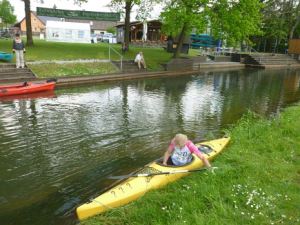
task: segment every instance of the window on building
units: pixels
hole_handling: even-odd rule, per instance
[[[84,31],[80,30],[78,32],[78,38],[84,38]]]
[[[65,35],[66,38],[71,39],[72,37],[72,30],[66,30]]]
[[[59,38],[59,30],[55,29],[53,29],[52,31],[51,29],[52,37],[52,38],[57,39],[55,38]]]

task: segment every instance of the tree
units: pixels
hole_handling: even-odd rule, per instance
[[[242,42],[246,42],[247,44],[251,44],[250,38],[251,36],[261,34],[261,23],[262,19],[261,12],[263,5],[260,0],[241,0],[237,1],[218,1],[210,8],[209,15],[211,21],[212,31],[213,36],[221,39],[225,39],[229,45],[235,45]]]
[[[151,9],[152,5],[153,4],[159,0],[112,0],[110,6],[112,8],[113,8],[123,14],[124,14],[125,11],[125,24],[124,41],[125,47],[126,45],[129,50],[129,43],[130,37],[129,39],[130,31],[130,15],[132,10],[135,5],[137,6],[141,6],[141,7],[138,11],[138,16],[144,15],[143,16],[148,15],[144,12],[152,10]],[[139,16],[138,19],[140,19]]]
[[[2,27],[3,29],[3,24],[6,24],[6,27],[8,24],[12,24],[16,22],[16,16],[14,14],[14,9],[12,5],[10,4],[8,0],[3,0],[1,1],[0,2],[0,15]]]
[[[31,15],[30,4],[30,0],[21,0],[24,1],[25,11],[26,28],[26,35],[27,41],[26,45],[29,46],[33,46],[32,28],[31,21]]]
[[[264,11],[263,11],[265,23],[267,24],[266,28],[269,28],[267,34],[271,37],[273,32],[272,32],[269,27],[276,28],[273,26],[276,26],[284,32],[285,37],[279,36],[277,36],[279,39],[289,37],[287,38],[292,39],[295,31],[300,24],[300,1],[298,0],[269,0],[265,2],[266,5]]]
[[[141,1],[142,0],[112,0],[110,6],[111,7],[118,10],[120,13],[124,13],[124,8],[125,10],[125,28],[124,37],[124,41],[125,47],[126,45],[129,50],[129,44],[130,26],[130,17],[131,11],[133,7],[135,4],[139,5]]]
[[[174,58],[179,57],[185,36],[191,32],[193,28],[199,32],[201,32],[204,30],[206,22],[206,16],[207,14],[205,10],[207,2],[206,0],[166,0],[166,6],[161,14],[163,25],[162,30],[167,34],[175,37],[179,36],[178,42],[176,50],[174,54]]]
[[[26,31],[27,41],[26,45],[29,46],[33,46],[34,43],[33,42],[32,31],[31,18],[30,0],[20,0],[24,2],[25,13],[26,27]],[[74,2],[74,4],[80,4],[89,1],[87,0],[73,0]],[[44,2],[44,0],[36,0],[43,4]]]
[[[124,13],[124,8],[125,10],[125,29],[124,40],[125,44],[129,49],[129,41],[130,23],[130,15],[132,8],[135,4],[140,4],[141,0],[111,0],[111,3],[108,5],[112,8],[120,12],[120,13]],[[86,2],[89,0],[73,0],[78,3]]]
[[[156,2],[159,2],[156,0],[144,0],[140,2],[139,6],[136,11],[137,15],[136,16],[136,20],[142,21],[146,21],[147,19],[151,18],[152,13],[154,9],[153,7]]]
[[[300,0],[268,0],[264,2],[265,5],[262,11],[263,19],[263,24],[262,28],[264,35],[260,38],[259,43],[264,42],[264,51],[269,50],[275,52],[279,50],[284,51],[287,47],[288,39],[291,39],[295,36],[300,34],[298,30],[300,27]]]
[[[298,27],[299,29],[300,21],[300,4],[299,2],[298,10],[298,14],[296,18],[296,20],[293,26],[292,27],[291,31],[290,29],[289,39],[293,39],[294,35],[295,32]],[[300,33],[298,33],[298,34],[300,38]]]
[[[298,0],[299,1],[294,0],[296,1],[291,1],[290,5],[292,6],[293,12],[294,15],[292,16],[291,27],[289,31],[289,39],[292,39],[294,36],[294,34],[297,28],[299,28],[300,22],[300,1]],[[300,35],[300,33],[297,34]]]
[[[259,32],[261,2],[258,0],[245,0],[235,1],[223,0],[219,1],[207,0],[166,0],[166,6],[161,15],[163,23],[163,28],[165,33],[170,35],[177,36],[179,35],[179,38],[176,50],[174,54],[175,58],[179,56],[185,36],[190,34],[193,29],[197,34],[202,32],[209,26],[206,24],[210,24],[211,33],[217,38],[226,39],[229,43],[234,44],[240,41],[248,40],[249,36]]]

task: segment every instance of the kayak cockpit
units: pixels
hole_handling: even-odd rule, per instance
[[[201,145],[197,146],[199,151],[204,154],[208,155],[209,156],[212,151],[213,153],[213,151],[212,147],[211,147],[207,145]],[[170,165],[163,165],[163,157],[160,158],[155,161],[155,163],[161,166],[173,168],[177,168],[182,167],[182,166]],[[195,159],[195,155],[192,155],[192,160],[188,163],[183,166],[185,166],[187,166],[193,163]]]

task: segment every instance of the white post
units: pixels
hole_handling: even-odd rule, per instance
[[[147,37],[148,27],[146,19],[143,21],[143,32],[142,41],[145,42],[147,41]]]
[[[109,47],[109,59],[111,62],[111,53],[110,44]]]
[[[122,63],[123,59],[123,56],[121,56],[121,61],[120,68],[122,72],[123,70],[123,61]]]

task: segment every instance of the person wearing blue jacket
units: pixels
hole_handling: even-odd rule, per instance
[[[25,66],[24,58],[24,54],[26,50],[25,51],[25,46],[21,38],[20,39],[20,34],[17,33],[13,42],[13,51],[16,55],[16,68],[24,68]]]

